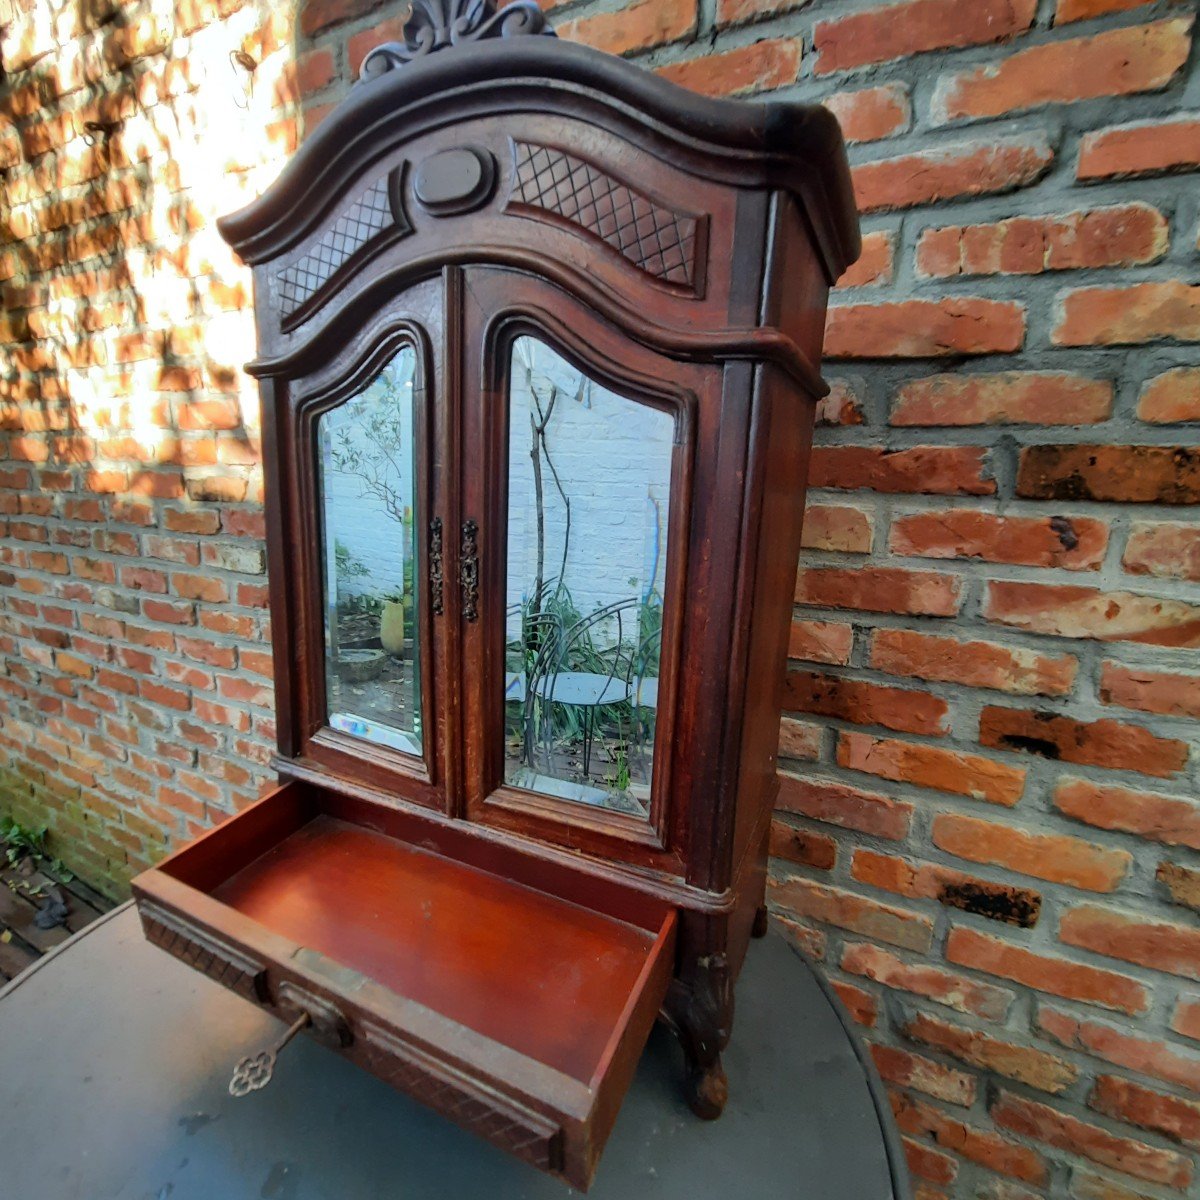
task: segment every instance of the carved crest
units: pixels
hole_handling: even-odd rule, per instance
[[[409,16],[403,28],[403,42],[388,42],[374,48],[365,56],[360,69],[360,81],[367,81],[416,59],[460,43],[502,37],[529,35],[554,35],[535,0],[515,0],[497,11],[495,0],[412,0]]]

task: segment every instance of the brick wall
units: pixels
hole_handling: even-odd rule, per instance
[[[1195,800],[1200,628],[1200,437],[1200,192],[1200,85],[1190,3],[1107,0],[842,0],[599,0],[554,11],[560,34],[628,55],[694,89],[734,95],[769,89],[830,104],[850,138],[867,246],[835,299],[829,322],[831,396],[823,405],[789,671],[772,903],[779,918],[825,967],[870,1040],[893,1097],[921,1200],[1134,1200],[1196,1194],[1200,1136],[1200,804]],[[245,279],[212,236],[211,219],[268,177],[291,142],[291,89],[300,89],[310,129],[342,92],[367,48],[399,31],[397,7],[360,0],[308,0],[289,51],[262,7],[231,2],[174,14],[176,40],[150,38],[139,15],[86,32],[43,17],[52,4],[15,14],[4,41],[4,101],[18,125],[0,131],[7,208],[0,259],[5,291],[4,491],[3,737],[11,808],[45,816],[81,865],[116,882],[181,836],[252,797],[270,733],[252,396],[234,371],[246,343]],[[140,49],[102,79],[138,76],[157,141],[89,182],[61,148],[96,101],[81,77]],[[220,183],[203,129],[209,97],[242,86],[244,138],[218,143],[244,160]],[[100,160],[146,136],[137,111],[91,151]],[[205,34],[214,48],[205,73],[184,76],[190,47]],[[253,88],[228,60],[249,38]]]

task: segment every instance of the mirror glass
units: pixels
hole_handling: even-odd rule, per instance
[[[416,460],[414,391],[419,387],[416,353],[406,346],[357,395],[319,416],[317,434],[324,587],[326,686],[329,726],[379,744],[419,755],[422,749],[421,676],[419,656],[415,491]]]
[[[505,706],[505,783],[560,799],[638,815],[649,813],[662,640],[669,504],[676,419],[669,412],[607,390],[537,338],[521,337],[514,343],[510,365]]]

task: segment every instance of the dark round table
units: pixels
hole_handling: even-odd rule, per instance
[[[89,927],[0,990],[0,1107],[5,1146],[0,1195],[49,1200],[553,1200],[575,1192],[487,1145],[312,1042],[300,1037],[284,1052],[268,1089],[236,1100],[225,1090],[235,1060],[269,1043],[283,1029],[272,1017],[144,942],[135,912],[127,904]],[[731,1098],[724,1117],[710,1124],[694,1119],[679,1096],[681,1056],[668,1034],[655,1029],[588,1195],[604,1200],[909,1200],[900,1146],[877,1078],[841,1009],[803,959],[776,932],[752,946],[739,986],[734,1036],[725,1056]]]

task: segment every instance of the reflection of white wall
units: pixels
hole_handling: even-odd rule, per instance
[[[577,370],[546,345],[524,337],[515,345],[512,372],[509,461],[508,604],[514,604],[532,592],[536,575],[536,511],[532,448],[530,377],[544,409],[553,386],[560,391],[547,431],[550,458],[570,500],[571,527],[564,575],[574,603],[582,613],[627,598],[643,599],[655,588],[661,598],[664,590],[669,490],[674,418],[664,411],[621,397],[583,378]],[[566,529],[566,510],[547,463],[542,459],[545,512],[545,572],[547,579],[559,575]],[[519,636],[519,624],[510,620],[510,636]]]
[[[398,594],[402,590],[405,555],[411,552],[404,539],[412,532],[390,515],[384,501],[371,493],[358,476],[335,468],[332,451],[347,437],[350,447],[369,454],[374,448],[370,421],[379,419],[381,400],[388,386],[402,390],[398,426],[399,450],[392,452],[399,469],[385,471],[386,483],[410,510],[413,505],[413,407],[411,401],[414,358],[407,349],[394,358],[379,377],[360,394],[320,417],[320,425],[327,559],[331,573],[335,540],[347,548],[352,556],[368,569],[369,574],[337,580],[338,596]]]

